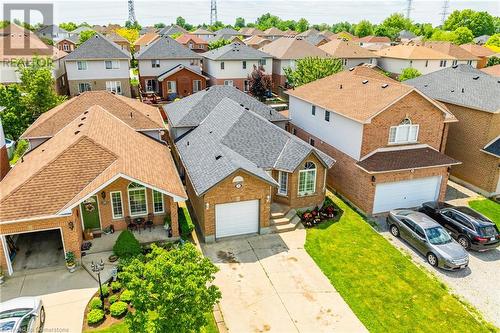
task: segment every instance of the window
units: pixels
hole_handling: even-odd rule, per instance
[[[312,146],[314,146],[315,142],[316,141],[312,138],[309,138],[309,144]]]
[[[87,70],[87,62],[85,61],[77,61],[77,69],[80,70]]]
[[[415,225],[415,229],[414,230],[415,232],[420,238],[425,239],[425,234],[421,227],[417,225]]]
[[[193,49],[194,45],[192,42],[189,42],[188,45],[189,49]]]
[[[78,85],[78,89],[79,93],[82,93],[86,91],[91,91],[91,88],[90,83],[84,82],[83,83],[79,83]]]
[[[242,61],[242,68],[245,69],[247,68],[247,62],[246,61]]]
[[[314,105],[312,105],[311,110],[312,115],[314,116],[316,113],[316,106]]]
[[[175,93],[177,92],[176,85],[176,81],[167,81],[167,91],[170,95],[170,93]]]
[[[158,92],[158,81],[155,79],[149,79],[147,80],[146,81],[146,91],[149,92]]]
[[[152,61],[151,59],[152,68],[159,68],[160,66],[160,60],[158,59],[153,59]]]
[[[244,82],[244,92],[248,92],[249,90],[249,82],[250,81],[246,80]]]
[[[468,65],[472,65],[472,60],[468,60],[467,63]]]
[[[430,61],[426,60],[425,63],[425,67],[428,67],[428,62]]]
[[[106,90],[113,92],[117,94],[122,94],[121,83],[120,81],[106,81]]]
[[[227,86],[233,86],[233,80],[224,80],[224,85]]]
[[[326,110],[325,111],[325,121],[329,122],[330,120],[330,112]]]
[[[261,59],[259,60],[258,61],[258,65],[261,66],[265,66],[266,64],[266,59]]]
[[[152,191],[153,197],[153,205],[154,213],[163,213],[164,211],[164,206],[163,197],[162,193],[154,190]]]
[[[293,128],[292,130],[292,134],[295,135],[297,135],[296,128]]]
[[[196,92],[200,91],[202,89],[201,80],[193,80],[193,93]]]
[[[63,46],[63,50],[65,51],[69,51],[70,49],[70,48],[69,44],[64,43]]]
[[[119,63],[119,61],[113,60],[106,60],[105,63],[105,68],[108,69],[118,69],[120,68]]]
[[[111,192],[110,194],[111,196],[112,214],[113,219],[116,219],[123,218],[123,208],[121,192],[119,191],[115,191],[117,192]]]
[[[466,218],[461,215],[457,213],[453,213],[453,217],[456,222],[457,222],[461,225],[466,227],[471,230],[475,230],[473,226]]]
[[[441,60],[440,63],[440,67],[446,67],[447,61],[445,60]]]
[[[454,66],[458,64],[458,60],[453,60],[452,62],[452,66]]]
[[[418,137],[419,125],[413,125],[409,119],[405,119],[399,126],[394,126],[390,127],[389,138],[389,144],[412,143],[417,142]]]
[[[220,65],[220,69],[223,70],[225,69],[225,65],[224,62],[221,62]]]
[[[313,194],[315,192],[316,180],[316,165],[312,162],[306,162],[303,170],[299,170],[299,174],[298,195],[301,196]]]
[[[288,176],[288,173],[281,171],[279,171],[278,178],[279,187],[278,190],[278,194],[283,195],[287,195]]]
[[[128,189],[129,205],[130,215],[133,216],[144,215],[148,213],[147,209],[146,188],[139,184],[133,182],[129,184]]]
[[[348,59],[342,59],[342,64],[343,66],[347,66],[348,62]]]

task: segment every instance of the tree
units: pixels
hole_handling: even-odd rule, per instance
[[[487,67],[498,65],[500,64],[500,57],[494,56],[493,56],[489,58],[486,66]]]
[[[295,27],[295,30],[300,33],[305,31],[309,29],[309,22],[304,18],[300,18]]]
[[[248,77],[249,81],[249,92],[255,97],[261,100],[263,100],[272,88],[272,80],[271,75],[266,74],[263,66],[258,67],[254,65],[253,70]]]
[[[176,23],[177,25],[189,31],[193,29],[193,26],[191,24],[187,23],[185,19],[183,17],[179,16],[178,18],[177,16]]]
[[[456,42],[454,41],[458,38],[457,37],[456,33],[452,31],[448,31],[437,29],[436,29],[430,38],[430,40],[441,41]]]
[[[136,21],[133,23],[127,20],[125,23],[125,27],[129,29],[135,29],[140,31],[142,28],[140,24]]]
[[[453,11],[447,19],[443,25],[443,29],[453,31],[460,27],[466,27],[470,29],[475,37],[483,35],[491,35],[495,33],[495,21],[492,15],[486,12],[477,12],[470,9],[466,9],[461,11],[457,10]]]
[[[165,28],[166,25],[165,24],[160,22],[161,23],[156,23],[154,24],[154,28],[159,29]]]
[[[264,31],[265,30],[272,27],[277,27],[281,20],[276,16],[269,13],[266,13],[257,18],[256,23],[257,28]]]
[[[245,19],[241,17],[237,17],[235,21],[235,26],[234,24],[235,29],[239,29],[238,30],[244,27],[245,27]]]
[[[75,30],[78,26],[73,22],[68,22],[66,23],[61,23],[60,22],[59,27],[67,31],[71,31]]]
[[[122,28],[118,28],[120,29],[115,30],[116,34],[117,34],[123,37],[128,40],[131,44],[132,45],[139,37],[139,31],[135,29]]]
[[[331,30],[335,33],[343,32],[343,31],[351,33],[355,32],[354,31],[351,23],[350,23],[346,21],[345,22],[341,22],[339,23],[333,24]]]
[[[20,85],[13,85],[0,85],[0,105],[5,107],[0,116],[5,134],[9,139],[17,140],[24,131],[29,125],[25,104],[21,103],[22,93]]]
[[[359,37],[363,37],[368,36],[373,34],[373,25],[367,20],[361,20],[356,26],[355,31],[355,35]]]
[[[488,46],[493,46],[500,47],[500,33],[498,33],[493,35],[487,40],[488,41],[484,44]]]
[[[89,39],[95,35],[97,33],[93,30],[85,30],[87,31],[82,31],[80,34],[78,43],[76,44],[80,45],[82,44]]]
[[[413,32],[418,36],[422,36],[427,39],[429,39],[432,35],[433,34],[435,29],[434,28],[431,23],[424,23],[422,24],[419,23],[415,24],[413,29],[412,32]]]
[[[302,59],[296,60],[295,69],[289,67],[284,69],[288,84],[293,87],[297,87],[319,79],[336,73],[342,70],[342,65],[341,60],[332,58],[307,57]]]
[[[387,36],[391,38],[395,38],[400,31],[405,30],[412,30],[413,25],[410,19],[406,18],[403,14],[399,13],[394,13],[385,19],[380,26],[383,26],[384,28],[385,36]],[[379,30],[379,33],[383,31]]]
[[[474,37],[472,32],[469,28],[465,27],[458,27],[454,32],[456,36],[454,43],[459,45],[468,43],[472,42],[472,41]]]
[[[209,43],[208,46],[208,50],[212,50],[226,45],[231,44],[231,41],[221,38],[219,39]]]
[[[399,81],[403,81],[421,76],[421,74],[417,69],[413,68],[405,68],[399,76],[399,78],[398,76]]]
[[[206,313],[211,312],[214,305],[222,296],[218,288],[212,284],[218,269],[209,259],[201,255],[193,244],[185,243],[182,247],[168,251],[154,245],[151,246],[152,252],[143,258],[136,258],[123,266],[123,271],[119,273],[126,287],[132,293],[131,302],[135,310],[127,315],[126,320],[130,332],[150,332],[154,333],[171,332],[187,333],[192,332],[200,332],[202,327],[207,324]]]

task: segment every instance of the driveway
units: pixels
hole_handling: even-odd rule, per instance
[[[84,310],[91,297],[97,290],[97,283],[83,268],[79,268],[75,273],[69,273],[65,268],[46,271],[29,271],[24,275],[20,274],[14,277],[6,279],[6,281],[0,288],[0,301],[5,301],[16,297],[27,296],[40,296],[44,304],[46,315],[46,322],[44,327],[44,331],[49,332],[66,332],[70,333],[81,332],[82,328]]]
[[[216,276],[215,284],[221,289],[222,297],[220,305],[225,322],[230,332],[368,332],[303,248],[306,231],[299,229],[292,232],[266,235],[222,241],[217,243],[202,245],[203,251],[220,269]]]

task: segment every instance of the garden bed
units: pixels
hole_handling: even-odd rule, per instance
[[[314,209],[310,209],[303,211],[297,211],[297,215],[300,219],[305,228],[311,228],[320,224],[327,221],[339,221],[342,211],[331,199],[327,196],[320,209],[317,205]]]

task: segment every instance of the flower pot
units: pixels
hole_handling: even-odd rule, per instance
[[[67,263],[66,266],[69,272],[72,273],[76,270],[76,264],[74,263]]]

